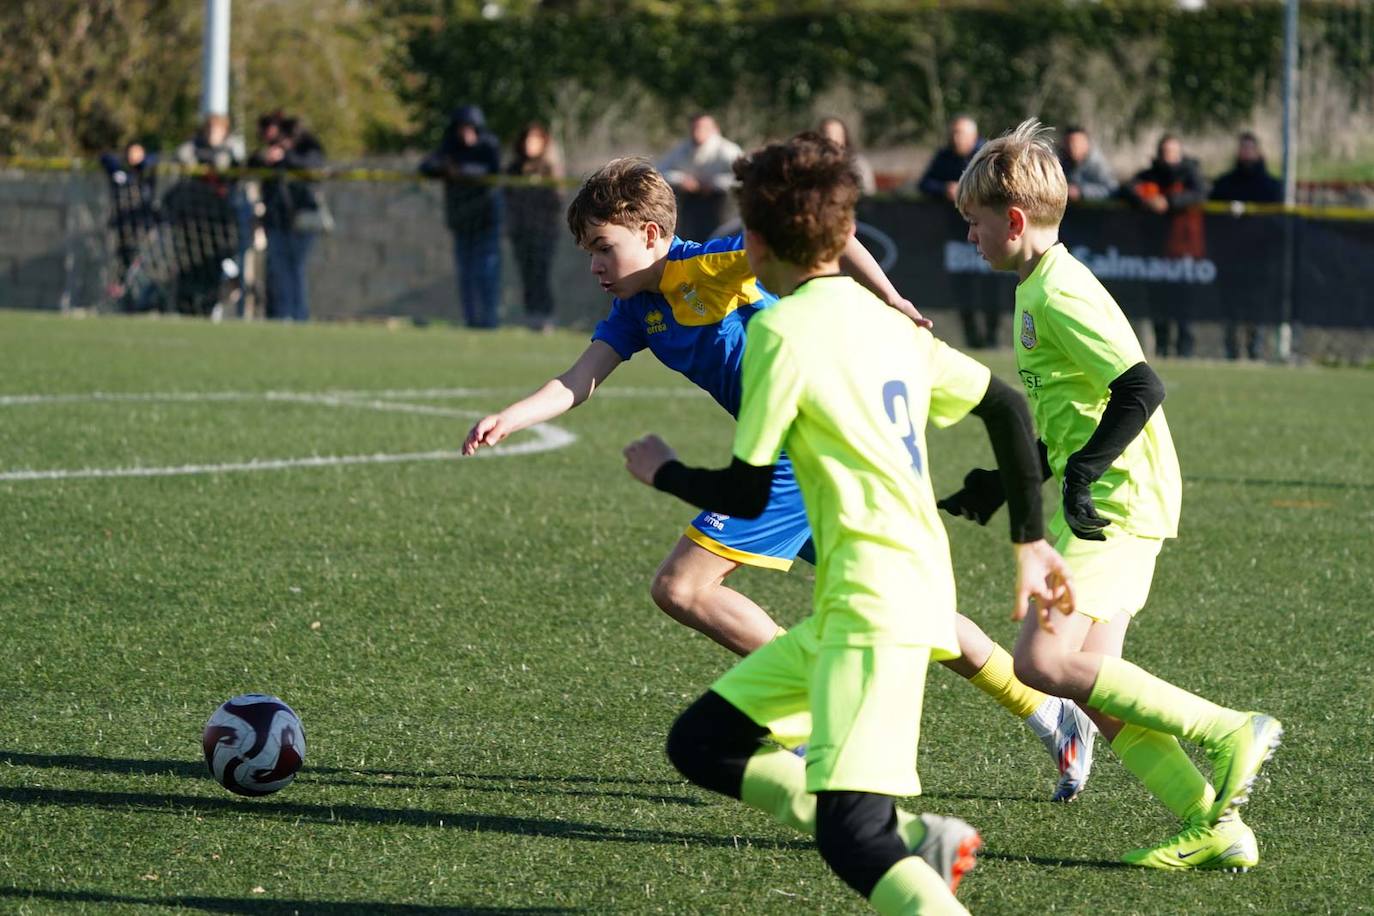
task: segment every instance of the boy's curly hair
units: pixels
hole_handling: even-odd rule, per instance
[[[647,159],[640,157],[614,158],[585,181],[567,210],[567,223],[576,241],[581,244],[591,228],[597,225],[614,224],[636,231],[649,222],[656,223],[670,240],[676,228],[677,210],[674,193],[664,178]]]
[[[860,191],[860,180],[848,153],[816,132],[804,132],[783,143],[773,143],[736,160],[733,170],[741,185],[735,190],[742,220],[748,229],[759,234],[778,259],[807,268],[836,258],[844,247],[853,228],[855,207]]]

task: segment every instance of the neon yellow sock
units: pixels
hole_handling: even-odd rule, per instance
[[[765,747],[756,752],[747,763],[741,785],[741,801],[768,814],[777,821],[809,836],[815,836],[816,812],[815,796],[805,790],[805,765],[803,760],[791,752],[777,748]],[[897,829],[908,849],[913,850],[925,839],[925,829],[918,815],[896,808]]]
[[[1245,714],[1218,705],[1169,683],[1120,658],[1104,656],[1088,704],[1123,721],[1199,743],[1219,738],[1242,726],[1246,722]]]
[[[1137,777],[1150,793],[1156,797],[1173,813],[1186,822],[1191,822],[1209,811],[1215,799],[1215,792],[1173,736],[1127,723],[1111,743],[1112,748],[1127,769]]]
[[[991,697],[1012,714],[1023,720],[1031,716],[1048,697],[1043,693],[1027,686],[1015,677],[1012,656],[1000,646],[994,646],[993,652],[983,667],[969,679],[970,683]]]
[[[741,800],[746,804],[768,814],[781,823],[814,837],[816,813],[815,796],[805,791],[805,765],[803,760],[789,751],[766,746],[754,754],[747,762],[741,785]]]
[[[869,898],[870,903],[881,916],[908,916],[915,913],[943,916],[947,914],[966,914],[967,910],[957,900],[942,877],[920,858],[913,856],[897,861],[876,884]]]

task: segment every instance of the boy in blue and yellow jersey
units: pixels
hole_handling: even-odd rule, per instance
[[[738,415],[746,325],[776,300],[752,273],[741,235],[700,243],[675,238],[676,206],[671,188],[646,159],[616,159],[588,178],[568,209],[568,224],[579,245],[590,254],[591,273],[613,300],[609,316],[596,326],[591,343],[573,366],[529,396],[475,423],[463,447],[466,455],[499,442],[513,432],[558,416],[588,399],[619,364],[645,348],[707,392],[732,415]],[[777,636],[780,627],[754,602],[724,582],[741,565],[787,570],[797,555],[809,558],[811,532],[790,463],[785,456],[776,465],[769,505],[757,519],[704,511],[696,517],[654,575],[650,594],[664,612],[742,656]],[[965,618],[958,618],[958,632],[962,655],[946,663],[1028,724],[1060,766],[1056,800],[1072,799],[1082,787],[1090,769],[1094,727],[1076,706],[1028,688],[1013,676],[1011,656]],[[840,256],[841,263],[884,302],[924,326],[929,325],[893,287],[862,245],[850,236]],[[779,733],[778,740],[794,744],[810,727],[799,721],[795,734]]]
[[[1270,716],[1221,707],[1164,681],[1121,658],[1126,629],[1145,603],[1163,540],[1177,536],[1182,481],[1163,407],[1164,385],[1146,362],[1130,325],[1110,293],[1057,239],[1067,199],[1067,180],[1039,122],[1027,121],[1005,136],[983,146],[960,181],[957,204],[969,223],[969,238],[993,268],[1018,273],[1015,314],[1017,367],[1028,393],[1045,453],[1044,476],[1054,476],[1063,497],[1051,527],[1056,546],[1076,571],[1076,614],[1062,618],[1043,608],[1024,624],[1016,649],[1015,670],[1027,683],[1085,706],[1124,763],[1185,825],[1180,835],[1158,846],[1127,853],[1126,862],[1164,869],[1219,868],[1244,870],[1259,860],[1254,835],[1237,815],[1262,764],[1278,745],[1283,728]],[[940,504],[952,512],[984,522],[1002,501],[998,480],[986,472],[973,471],[963,490]],[[1179,737],[1200,745],[1211,763],[1214,790],[1180,746]]]
[[[743,390],[730,467],[713,471],[684,467],[664,442],[653,435],[626,447],[627,467],[636,478],[703,508],[748,518],[764,512],[783,448],[791,457],[817,547],[813,615],[740,661],[677,719],[667,741],[673,764],[695,784],[731,796],[815,836],[820,855],[841,878],[884,914],[964,912],[953,894],[981,842],[977,832],[959,819],[898,811],[893,797],[919,794],[915,762],[927,661],[957,656],[955,584],[945,532],[931,490],[925,435],[927,420],[944,427],[974,411],[987,425],[1009,494],[1022,605],[1031,593],[1051,605],[1071,603],[1063,562],[1042,537],[1037,453],[1025,399],[983,367],[898,315],[838,269],[837,255],[853,231],[859,176],[842,149],[814,133],[757,151],[735,165],[747,254],[757,276],[786,297],[751,321],[743,363]],[[804,760],[763,742],[776,723],[808,712],[814,725]]]

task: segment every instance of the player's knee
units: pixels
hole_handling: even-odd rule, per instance
[[[847,884],[865,898],[869,897],[877,883],[898,861],[911,855],[897,831],[895,808],[891,797],[859,792],[822,792],[817,794],[816,839],[818,850],[831,869]]]
[[[694,583],[681,576],[665,570],[659,570],[650,584],[650,593],[653,600],[659,608],[680,622],[689,623],[696,618],[693,608],[696,598],[697,590]]]
[[[677,718],[669,732],[666,749],[669,760],[684,777],[698,786],[739,799],[744,770],[750,757],[759,749],[761,739],[768,733],[718,694],[709,690]]]

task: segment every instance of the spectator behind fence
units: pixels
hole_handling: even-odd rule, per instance
[[[1256,135],[1247,131],[1239,135],[1234,168],[1216,179],[1210,195],[1212,200],[1254,203],[1281,203],[1283,199],[1283,184],[1268,172]],[[1226,322],[1224,330],[1224,345],[1227,358],[1234,360],[1239,358],[1241,351],[1241,337],[1245,338],[1244,349],[1247,356],[1252,359],[1262,358],[1262,328],[1254,322],[1243,322],[1232,319]]]
[[[157,155],[146,151],[142,143],[134,140],[125,146],[123,154],[105,153],[99,159],[106,173],[111,195],[111,212],[109,221],[115,256],[110,286],[112,295],[124,310],[141,310],[152,307],[153,303],[145,296],[137,295],[130,275],[156,219]],[[142,291],[149,291],[154,288],[143,284]]]
[[[954,202],[959,179],[976,151],[984,144],[975,121],[970,115],[957,115],[949,124],[947,145],[939,149],[931,159],[918,183],[919,190],[932,198]]]
[[[1167,133],[1158,143],[1157,154],[1150,167],[1136,174],[1129,184],[1128,194],[1138,204],[1149,211],[1164,217],[1163,253],[1166,258],[1205,257],[1204,223],[1201,207],[1207,196],[1207,184],[1196,159],[1184,156],[1180,139]],[[1195,340],[1189,316],[1178,310],[1166,287],[1162,292],[1166,298],[1152,302],[1152,321],[1154,326],[1156,354],[1162,356],[1173,354],[1184,358],[1194,356]]]
[[[501,267],[500,237],[504,198],[494,179],[501,171],[501,152],[499,143],[487,128],[481,107],[466,104],[454,110],[437,149],[420,163],[420,173],[444,180],[445,221],[453,237],[453,250],[461,304],[467,326],[473,328],[495,328],[500,324]]]
[[[240,276],[241,253],[247,233],[245,208],[240,181],[231,171],[244,165],[245,149],[243,138],[232,131],[229,118],[222,114],[208,114],[196,135],[176,148],[175,160],[196,172],[177,181],[161,200],[161,210],[169,238],[165,247],[172,257],[177,311],[194,314],[214,314],[221,304],[227,281]]]
[[[872,195],[877,189],[875,172],[867,159],[853,145],[847,124],[838,117],[828,116],[820,120],[817,126],[817,132],[847,152],[860,178],[860,190],[863,195]]]
[[[1068,182],[1068,202],[1105,200],[1115,194],[1119,184],[1102,154],[1092,142],[1085,128],[1075,125],[1065,127],[1058,152],[1059,160]]]
[[[551,284],[552,265],[557,242],[562,230],[562,195],[557,183],[565,174],[560,151],[543,124],[535,122],[526,126],[516,139],[508,174],[528,180],[529,184],[514,184],[506,189],[507,227],[508,235],[520,273],[525,305],[525,317],[530,329],[544,331],[552,330],[554,305]]]
[[[743,154],[740,146],[723,136],[715,119],[705,112],[691,116],[689,136],[667,153],[656,166],[673,189],[676,197],[678,213],[677,234],[682,238],[706,242],[725,221],[729,187],[734,183],[733,162]]]
[[[976,122],[971,116],[961,114],[951,119],[948,129],[948,143],[934,154],[918,182],[918,189],[929,198],[946,203],[946,237],[963,245],[968,229],[962,216],[953,205],[959,180],[972,157],[983,144]],[[958,306],[967,347],[971,349],[996,348],[1002,308],[996,298],[988,295],[973,279],[973,275],[966,272],[950,271],[949,278],[954,304]]]
[[[261,222],[267,237],[267,285],[266,314],[269,319],[305,321],[309,318],[306,271],[306,261],[319,233],[327,228],[319,194],[313,182],[299,176],[288,176],[287,172],[322,168],[325,161],[324,149],[316,138],[295,118],[271,114],[260,117],[258,127],[261,146],[250,159],[250,167],[274,170],[277,174],[261,181]]]

